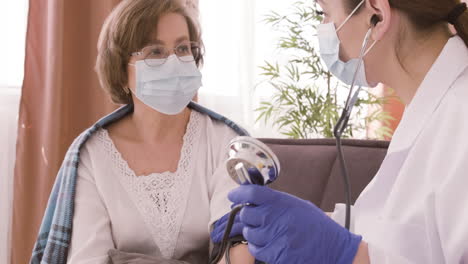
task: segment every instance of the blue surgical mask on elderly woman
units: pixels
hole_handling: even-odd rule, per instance
[[[148,106],[159,112],[169,115],[175,115],[181,113],[197,93],[202,84],[201,80],[202,76],[193,58],[179,58],[175,55],[171,55],[166,59],[152,59],[156,66],[149,66],[148,61],[140,60],[135,62],[136,72],[136,91],[135,96]]]
[[[359,58],[354,58],[344,63],[339,57],[340,43],[337,33],[365,2],[364,0],[358,4],[358,5],[336,30],[333,22],[325,24],[318,25],[317,29],[317,33],[320,49],[320,54],[328,69],[332,74],[344,83],[351,86],[355,73],[357,74],[354,85],[366,87],[374,87],[378,84],[372,85],[368,84],[365,72],[365,66],[363,61],[363,64],[356,73],[359,63]],[[365,56],[372,48],[376,42],[374,42],[370,48],[366,51]]]

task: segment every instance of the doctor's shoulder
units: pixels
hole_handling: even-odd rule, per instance
[[[453,169],[464,164],[468,164],[468,72],[468,66],[456,79],[450,86],[437,108],[431,115],[429,121],[419,139],[420,142],[426,142],[429,151],[427,154],[431,157],[431,161],[427,160],[429,164],[433,163],[449,165]]]
[[[468,66],[457,78],[453,83],[452,83],[433,116],[433,125],[446,132],[452,137],[457,135],[461,132],[460,136],[466,137],[468,133]],[[434,126],[433,129],[437,129]]]
[[[464,125],[464,121],[468,119],[468,66],[456,79],[451,85],[446,94],[444,99],[440,106],[441,110],[445,110],[446,114],[451,116],[461,114],[463,113],[460,120],[460,125]],[[454,120],[455,122],[458,120]]]

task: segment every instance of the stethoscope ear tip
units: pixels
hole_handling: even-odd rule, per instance
[[[380,17],[376,14],[374,14],[371,18],[370,22],[372,27],[374,27],[381,21]]]

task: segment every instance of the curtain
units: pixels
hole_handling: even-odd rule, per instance
[[[71,0],[67,1],[55,0],[30,0],[26,44],[25,73],[20,104],[14,187],[11,262],[21,264],[28,262],[32,249],[54,180],[67,149],[75,137],[99,118],[116,108],[99,87],[98,81],[93,69],[95,61],[97,40],[103,21],[118,0]]]

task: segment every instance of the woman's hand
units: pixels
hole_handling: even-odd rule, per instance
[[[256,259],[261,260],[270,264],[295,263],[353,263],[362,238],[349,232],[331,219],[322,211],[311,203],[288,194],[280,192],[261,186],[251,185],[247,186],[241,186],[229,194],[229,199],[236,204],[250,204],[242,209],[240,216],[240,222],[244,225],[243,234],[249,243],[249,251]]]
[[[247,245],[240,244],[240,245],[234,247],[230,249],[230,263],[233,264],[254,264],[255,262],[255,258],[249,253]],[[225,264],[226,262],[225,258],[223,256],[223,259],[218,263],[221,264]]]
[[[354,259],[353,264],[370,264],[370,261],[368,249],[368,244],[365,242],[361,242],[357,253]]]

